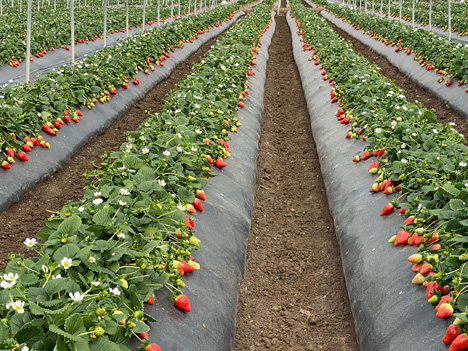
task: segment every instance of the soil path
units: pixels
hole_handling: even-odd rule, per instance
[[[101,155],[107,151],[117,151],[122,143],[125,142],[125,132],[136,129],[148,116],[144,112],[150,109],[152,113],[160,112],[165,98],[169,91],[175,87],[176,83],[190,71],[193,63],[199,62],[203,56],[222,35],[211,39],[185,61],[178,66],[168,78],[158,84],[141,100],[116,121],[104,132],[94,138],[80,149],[75,156],[66,163],[63,168],[43,182],[39,184],[18,202],[0,214],[0,223],[2,223],[2,231],[0,231],[0,270],[4,270],[8,261],[8,253],[24,254],[28,257],[34,253],[26,250],[23,243],[25,239],[34,237],[38,230],[42,228],[52,211],[59,211],[67,201],[80,199],[84,194],[82,178],[82,174],[91,168],[90,161],[99,164]]]
[[[332,219],[329,210],[318,158],[311,132],[310,121],[299,75],[293,58],[290,32],[284,16],[276,17],[277,27],[270,48],[264,101],[265,107],[262,117],[254,207],[251,231],[248,244],[246,272],[240,290],[237,320],[235,351],[274,350],[302,351],[329,350],[354,351],[359,349],[356,341],[353,321],[343,275],[339,249]]]

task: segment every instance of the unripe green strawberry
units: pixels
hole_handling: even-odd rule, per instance
[[[195,246],[199,245],[200,241],[199,239],[194,236],[191,236],[189,240],[189,243],[194,246]]]
[[[101,336],[105,334],[105,330],[100,326],[96,326],[94,330],[94,334],[97,336]]]
[[[419,263],[421,262],[423,258],[421,254],[414,254],[408,257],[408,261],[412,263]]]
[[[101,317],[105,315],[106,314],[106,310],[104,308],[100,307],[95,309],[97,310],[95,311],[97,316]]]
[[[420,273],[417,273],[413,279],[412,278],[412,283],[414,284],[421,285],[426,279],[426,277]]]

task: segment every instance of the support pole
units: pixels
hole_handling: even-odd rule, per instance
[[[429,5],[429,31],[432,32],[432,0],[430,0]]]
[[[129,35],[129,7],[128,0],[126,0],[126,36],[128,39]]]
[[[71,60],[73,66],[75,62],[75,47],[74,28],[74,0],[71,0],[70,3],[70,13],[71,37],[71,52],[72,58]]]
[[[31,42],[31,20],[32,4],[32,0],[28,0],[27,19],[27,33],[26,54],[26,82],[27,84],[30,80],[30,70]]]
[[[452,38],[451,21],[451,0],[448,0],[448,41],[450,42]]]
[[[146,12],[146,0],[143,0],[143,16],[142,31],[146,30],[145,29],[145,25],[146,19],[145,20]]]
[[[107,47],[106,46],[107,28],[107,0],[104,0],[104,11],[103,28],[103,48]]]

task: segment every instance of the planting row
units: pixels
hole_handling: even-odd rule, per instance
[[[55,9],[49,8],[33,13],[32,24],[31,53],[37,58],[60,47],[65,48],[71,43],[70,20],[70,9],[64,8]],[[26,44],[25,40],[27,19],[26,13],[0,16],[0,36],[2,40],[0,46],[0,66],[7,64],[11,66],[18,66],[26,56]],[[75,36],[77,43],[86,43],[103,37],[103,26],[104,10],[102,6],[77,8],[74,12],[75,22]],[[125,30],[126,24],[126,16],[125,7],[107,8],[107,30],[109,34]],[[129,10],[129,27],[142,26],[142,7],[131,6]],[[147,25],[156,24],[158,17],[157,6],[149,6],[145,9]],[[160,16],[162,20],[171,16],[171,9],[167,7],[161,7]],[[181,13],[185,13],[188,9],[188,2],[184,3]],[[178,15],[178,8],[175,7],[173,15]]]
[[[155,320],[142,311],[143,302],[154,303],[153,292],[164,286],[170,290],[176,308],[186,312],[191,310],[188,298],[178,289],[184,286],[181,276],[201,267],[191,258],[191,248],[198,248],[199,241],[190,230],[195,226],[191,214],[203,210],[204,193],[202,189],[213,174],[210,170],[210,162],[220,169],[227,165],[222,158],[229,157],[228,131],[236,132],[240,124],[236,118],[236,106],[243,106],[244,96],[248,94],[246,77],[253,74],[252,67],[261,37],[271,22],[271,2],[257,7],[226,34],[168,97],[161,113],[149,117],[136,131],[128,133],[126,142],[121,147],[121,151],[103,155],[102,166],[85,174],[86,190],[84,198],[80,201],[66,204],[60,212],[54,213],[37,235],[42,244],[33,238],[25,240],[25,245],[38,254],[32,258],[13,255],[1,279],[0,302],[0,344],[3,349],[14,350],[24,348],[47,350],[127,350],[129,338],[135,335],[142,339],[142,350],[159,350],[158,346],[147,339],[149,327],[143,322]]]
[[[65,123],[78,122],[83,113],[76,109],[83,105],[91,109],[96,102],[104,103],[117,93],[117,88],[129,89],[129,85],[138,85],[140,80],[131,78],[140,71],[144,71],[148,75],[164,62],[174,47],[183,47],[185,42],[193,41],[199,34],[209,30],[211,26],[219,25],[219,21],[225,18],[235,10],[235,5],[218,7],[197,16],[192,16],[135,36],[112,47],[108,47],[70,67],[64,66],[60,69],[38,78],[35,82],[3,87],[0,91],[0,97],[3,107],[0,113],[0,147],[8,158],[1,163],[3,168],[8,169],[15,160],[28,161],[27,153],[32,147],[40,145],[44,147],[50,146],[38,133],[41,129],[51,135],[56,135]]]
[[[292,12],[296,18],[304,42],[303,48],[311,51],[310,61],[323,68],[323,79],[333,86],[330,93],[331,103],[338,103],[336,117],[341,124],[350,126],[344,138],[365,140],[368,144],[362,154],[354,157],[352,161],[357,162],[374,158],[374,162],[370,162],[368,172],[378,177],[369,190],[372,193],[397,194],[382,210],[380,216],[390,215],[396,208],[407,217],[399,232],[388,241],[396,245],[416,245],[418,253],[410,256],[409,261],[413,263],[414,284],[425,285],[428,303],[433,305],[439,318],[457,317],[442,341],[452,343],[451,350],[468,350],[468,317],[466,313],[468,306],[468,274],[465,268],[468,250],[465,229],[468,224],[468,212],[465,202],[468,196],[468,150],[465,139],[449,124],[438,123],[435,114],[418,103],[411,103],[406,100],[403,91],[385,78],[361,56],[353,52],[350,45],[343,40],[318,16],[295,1]]]
[[[338,17],[352,24],[354,28],[363,30],[376,40],[380,40],[386,45],[390,45],[395,48],[396,52],[405,52],[407,55],[414,54],[414,60],[419,62],[422,67],[429,71],[432,70],[446,77],[445,83],[448,87],[455,82],[459,85],[462,85],[468,81],[468,46],[447,41],[443,38],[428,32],[421,30],[414,31],[412,28],[385,17],[377,17],[373,15],[362,12],[357,12],[345,7],[334,4],[326,4],[326,2],[320,0],[315,2],[325,5],[328,11],[334,14]],[[440,77],[438,81],[443,82],[444,78]]]

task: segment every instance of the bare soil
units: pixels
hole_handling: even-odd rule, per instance
[[[240,288],[237,321],[235,351],[276,350],[301,351],[329,350],[352,351],[359,350],[355,336],[354,326],[344,279],[339,249],[332,218],[330,214],[318,158],[310,126],[310,121],[299,75],[293,58],[291,37],[285,16],[276,17],[277,26],[269,51],[270,58],[268,62],[258,159],[255,198],[251,231],[248,243],[246,272]]]

